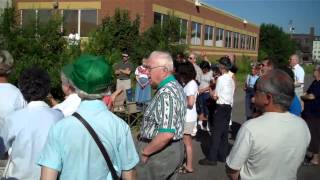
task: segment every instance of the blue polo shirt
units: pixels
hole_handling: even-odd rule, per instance
[[[79,180],[98,179],[112,180],[112,176],[108,169],[107,165],[103,156],[95,142],[87,130],[79,120],[72,116],[71,116],[64,119],[58,123],[50,130],[47,141],[39,160],[38,164],[54,169],[60,172],[60,180],[66,180],[75,179]],[[130,129],[127,123],[109,111],[102,101],[96,100],[92,100],[90,101],[82,101],[77,112],[90,124],[97,134],[105,147],[116,170],[119,176],[122,170],[130,170],[140,161],[132,138]]]

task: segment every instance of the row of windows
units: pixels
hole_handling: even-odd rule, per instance
[[[189,36],[188,28],[189,22],[184,19],[180,19],[180,43],[187,43],[188,36],[190,39],[190,45],[200,45],[209,46],[222,47],[240,49],[252,50],[256,50],[256,37],[251,36],[234,32],[217,27],[215,27],[208,25],[204,25],[200,23],[191,21],[191,32]],[[162,25],[164,21],[168,18],[168,15],[163,14],[154,12],[154,23],[156,24],[158,23]],[[203,42],[202,40],[203,37]]]
[[[68,35],[70,33],[74,30],[81,36],[88,36],[90,32],[97,28],[97,10],[60,10],[60,12],[63,18],[62,26],[61,29],[64,35]],[[53,10],[45,9],[38,10],[28,9],[24,9],[22,10],[21,11],[21,24],[24,28],[25,27],[36,21],[37,24],[47,23],[50,19],[53,13]]]

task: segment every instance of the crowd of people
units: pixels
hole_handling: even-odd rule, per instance
[[[180,52],[175,60],[168,52],[154,51],[135,69],[129,58],[128,52],[122,52],[122,59],[113,67],[116,78],[116,89],[111,93],[113,69],[102,56],[83,54],[72,63],[63,67],[60,74],[62,90],[65,95],[65,101],[57,102],[50,93],[50,77],[45,70],[35,67],[28,68],[22,72],[18,81],[18,88],[7,81],[14,64],[14,59],[8,51],[0,50],[0,155],[8,161],[3,177],[10,179],[41,179],[45,180],[60,179],[124,179],[153,180],[176,179],[178,174],[193,173],[193,138],[199,130],[209,131],[210,137],[209,152],[199,161],[199,165],[214,166],[219,162],[226,163],[226,173],[230,179],[291,179],[296,179],[297,171],[300,165],[319,165],[320,121],[320,66],[316,66],[313,74],[315,79],[304,94],[304,70],[299,64],[299,57],[294,54],[290,58],[287,66],[279,66],[272,58],[266,58],[260,63],[252,63],[252,71],[246,78],[244,89],[246,93],[245,100],[246,111],[244,116],[248,119],[241,127],[230,152],[228,139],[236,86],[235,74],[237,70],[235,56],[231,54],[222,57],[213,65],[204,54],[200,63],[196,53],[191,53],[187,57]],[[119,94],[123,94],[128,102],[134,101],[145,107],[138,137],[134,138],[127,123],[112,112],[112,103]],[[132,89],[132,74],[135,74],[136,86],[135,93]]]

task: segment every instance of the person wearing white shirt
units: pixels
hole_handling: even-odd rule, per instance
[[[3,130],[3,127],[5,123],[5,117],[12,112],[22,108],[26,105],[26,103],[19,89],[10,83],[8,81],[8,77],[10,74],[12,70],[14,62],[13,58],[9,52],[5,50],[0,50],[0,103],[0,131]]]
[[[295,91],[298,97],[302,96],[303,94],[304,82],[304,78],[305,74],[304,70],[299,64],[299,56],[295,54],[291,55],[289,60],[290,64],[291,67],[294,73],[294,77]]]
[[[230,58],[226,57],[222,57],[219,61],[219,68],[222,74],[222,75],[218,77],[216,85],[214,98],[217,104],[215,113],[214,114],[214,119],[212,127],[210,129],[212,133],[211,139],[211,143],[208,156],[206,158],[199,160],[199,165],[209,165],[213,166],[217,165],[217,161],[225,162],[226,157],[228,152],[228,136],[229,120],[230,120],[233,101],[233,97],[235,88],[234,80],[232,78],[229,74],[229,69],[231,66]]]
[[[72,29],[72,30],[68,37],[69,45],[78,45],[80,41],[80,35],[77,33],[76,33],[75,29]]]
[[[183,139],[186,150],[186,161],[182,167],[180,173],[184,174],[187,173],[191,173],[194,171],[192,163],[193,161],[193,154],[192,139],[191,134],[192,136],[195,126],[196,128],[197,117],[198,115],[196,109],[196,102],[198,91],[198,85],[196,81],[195,80],[196,76],[196,72],[191,62],[186,62],[180,64],[177,69],[177,79],[182,86],[184,87],[184,91],[186,95],[187,99],[187,109],[186,116],[184,124],[184,134]]]
[[[0,148],[1,146],[1,155],[5,152],[7,152],[11,147],[12,149],[8,162],[8,169],[5,175],[5,178],[12,179],[18,179],[29,180],[40,179],[40,174],[41,168],[36,163],[39,157],[43,147],[46,141],[49,130],[57,121],[63,118],[63,114],[58,111],[51,109],[44,101],[50,89],[50,77],[46,71],[36,68],[31,68],[22,72],[19,81],[19,86],[24,97],[28,104],[25,108],[14,112],[7,116],[5,125],[1,135]]]
[[[65,117],[70,116],[77,110],[81,102],[81,98],[75,92],[75,90],[72,85],[72,82],[66,78],[64,73],[62,72],[61,71],[61,76],[62,90],[65,95],[66,96],[64,101],[60,103],[59,103],[53,98],[51,94],[48,97],[48,98],[53,106],[53,109],[56,109],[60,111],[64,114]]]
[[[226,172],[231,180],[238,180],[240,175],[240,180],[282,180],[297,179],[297,171],[304,159],[306,151],[310,141],[310,133],[307,124],[303,119],[288,112],[288,110],[295,95],[294,90],[293,81],[287,73],[281,70],[272,70],[258,79],[255,89],[255,105],[263,114],[258,117],[245,122],[241,127],[231,151],[226,161]]]

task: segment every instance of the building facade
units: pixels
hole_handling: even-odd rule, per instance
[[[63,22],[62,29],[65,35],[70,33],[74,28],[82,37],[88,36],[89,32],[95,29],[102,20],[107,16],[112,16],[117,8],[130,10],[128,11],[133,19],[138,13],[141,21],[141,32],[147,29],[155,23],[163,23],[169,15],[173,15],[179,18],[180,22],[180,33],[186,36],[180,40],[180,43],[187,43],[191,50],[199,54],[205,52],[208,56],[215,57],[220,57],[227,54],[232,53],[238,56],[246,55],[253,59],[257,59],[259,43],[259,26],[249,23],[245,20],[205,4],[197,4],[192,0],[99,0],[57,0],[51,1],[43,0],[17,0],[17,7],[20,13],[21,26],[27,25],[31,17],[35,17],[40,21],[44,22],[48,20],[52,11],[57,10],[63,15]]]
[[[303,63],[304,62],[312,62],[313,60],[313,42],[317,36],[315,36],[314,30],[314,26],[310,28],[310,33],[308,34],[291,34],[291,39],[295,41],[297,46],[297,52],[296,52],[300,57]]]
[[[320,62],[320,36],[317,36],[313,42],[313,49],[312,54],[313,60],[314,62],[319,64]]]

